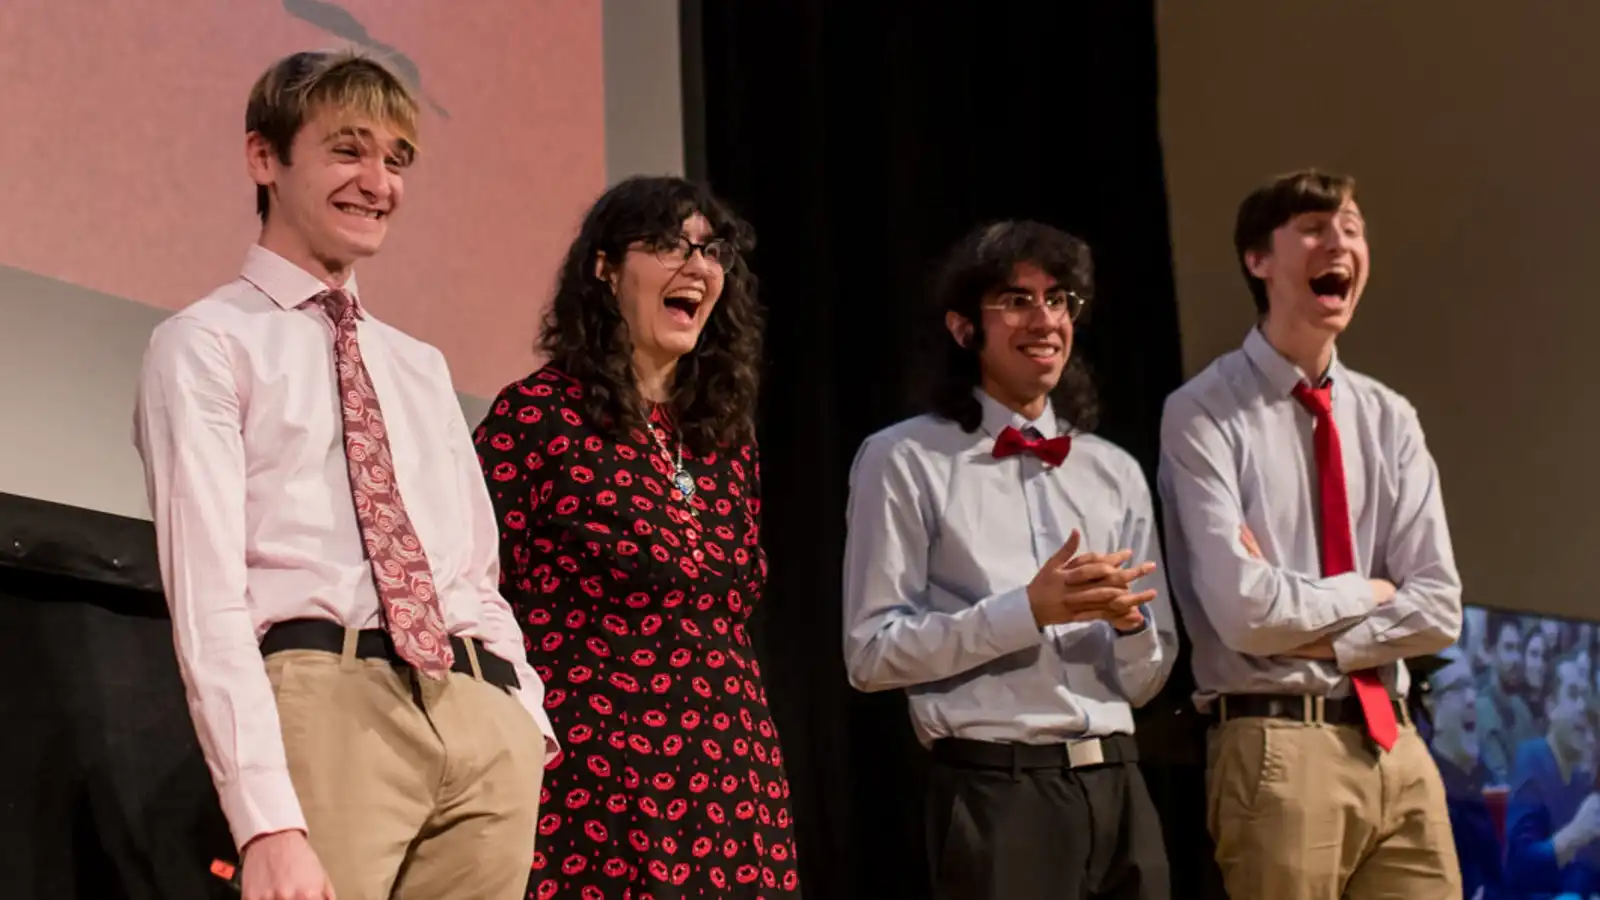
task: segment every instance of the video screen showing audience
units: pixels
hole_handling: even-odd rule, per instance
[[[1600,766],[1596,736],[1600,731],[1600,674],[1593,662],[1600,656],[1600,632],[1592,622],[1468,607],[1461,640],[1443,655],[1448,662],[1430,676],[1424,716],[1419,722],[1442,775],[1464,875],[1466,898],[1548,898],[1590,900],[1600,897],[1600,804],[1595,775]]]

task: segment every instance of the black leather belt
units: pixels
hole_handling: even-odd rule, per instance
[[[1219,696],[1213,703],[1212,712],[1219,722],[1247,717],[1287,719],[1312,724],[1319,723],[1365,727],[1365,716],[1357,697],[1328,698],[1305,695],[1228,694]],[[1409,723],[1409,715],[1404,703],[1391,698],[1397,722]]]
[[[343,654],[345,628],[329,620],[295,619],[273,624],[263,638],[259,647],[263,658],[284,650],[307,649]],[[400,658],[388,633],[379,629],[363,629],[358,634],[355,656],[364,659],[385,659],[397,666],[405,667],[410,665]],[[508,690],[516,690],[521,684],[510,662],[483,649],[482,642],[474,641],[478,663],[485,681]],[[455,656],[451,671],[471,675],[472,668],[463,637],[453,636],[449,639]]]
[[[1136,762],[1138,757],[1136,741],[1130,734],[1115,734],[1104,737],[1088,738],[1071,742],[1040,745],[992,742],[953,738],[937,739],[931,747],[935,760],[949,764],[1014,771],[1027,770],[1069,768],[1075,769],[1093,766]]]

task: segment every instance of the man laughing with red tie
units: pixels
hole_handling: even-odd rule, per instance
[[[1040,223],[1009,221],[979,228],[956,245],[935,296],[950,340],[931,412],[868,437],[852,467],[845,566],[845,656],[851,683],[861,691],[907,690],[915,731],[934,756],[929,788],[930,870],[935,900],[1056,900],[1060,898],[1166,900],[1169,879],[1160,823],[1137,766],[1131,709],[1159,693],[1176,653],[1176,630],[1167,602],[1150,493],[1138,463],[1122,449],[1094,435],[1094,393],[1085,370],[1072,356],[1075,325],[1093,292],[1090,253],[1083,241]]]
[[[1333,345],[1350,321],[1367,281],[1369,258],[1364,221],[1348,177],[1305,171],[1281,177],[1249,194],[1237,214],[1235,248],[1260,319],[1240,349],[1223,356],[1169,398],[1162,423],[1160,473],[1173,592],[1192,642],[1197,707],[1214,715],[1208,758],[1208,819],[1228,893],[1233,900],[1363,900],[1393,897],[1429,900],[1461,898],[1461,883],[1440,774],[1402,704],[1409,685],[1403,658],[1439,652],[1456,641],[1462,622],[1459,583],[1437,474],[1414,409],[1399,393],[1340,364]]]

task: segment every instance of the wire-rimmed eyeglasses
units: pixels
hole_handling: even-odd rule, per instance
[[[1065,288],[1037,294],[1020,291],[1006,291],[982,304],[982,309],[997,313],[1009,324],[1019,324],[1026,321],[1041,309],[1049,322],[1059,323],[1063,317],[1076,322],[1088,304],[1088,298]]]

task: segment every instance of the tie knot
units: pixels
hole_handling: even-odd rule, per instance
[[[1321,387],[1313,388],[1304,382],[1300,382],[1293,390],[1293,396],[1316,417],[1323,417],[1331,414],[1331,383],[1325,384]]]
[[[318,304],[336,327],[344,325],[348,319],[353,319],[355,308],[354,302],[348,293],[342,290],[335,289],[325,291],[313,297],[311,302]]]

